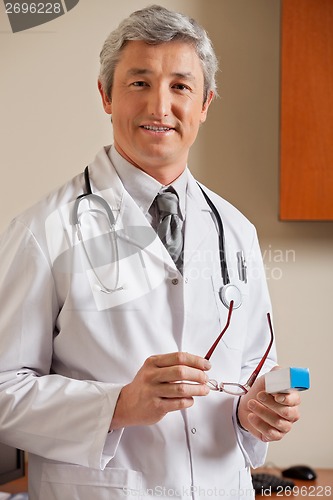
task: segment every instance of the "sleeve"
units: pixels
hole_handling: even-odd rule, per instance
[[[271,313],[271,303],[268,290],[264,267],[256,231],[254,229],[254,234],[251,248],[247,254],[247,277],[249,285],[247,338],[243,352],[242,363],[242,384],[247,380],[259,362],[269,343],[269,329],[267,319],[267,313]],[[238,399],[234,401],[233,416],[233,422],[237,437],[238,443],[243,453],[247,465],[253,467],[258,467],[264,463],[267,454],[268,444],[261,441],[248,432],[241,428],[238,422],[237,413]],[[277,364],[275,341],[260,374],[264,374]]]
[[[237,415],[238,399],[235,399],[234,403],[233,414],[233,424],[236,430],[236,433],[238,444],[244,456],[246,464],[249,467],[256,468],[261,466],[265,461],[268,449],[268,444],[261,441],[254,436],[249,432],[245,430],[240,426],[238,422]]]
[[[110,423],[122,385],[116,384],[72,379],[51,373],[54,328],[59,309],[54,281],[49,264],[36,239],[29,229],[19,221],[14,221],[0,239],[0,353],[0,440],[7,444],[50,459],[99,469],[103,469],[114,455],[123,430],[108,433]]]

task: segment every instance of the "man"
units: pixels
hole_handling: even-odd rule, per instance
[[[103,149],[82,174],[14,220],[1,241],[1,389],[0,440],[29,452],[29,499],[34,500],[116,499],[130,496],[155,498],[168,497],[202,499],[212,495],[218,498],[253,498],[249,467],[263,463],[268,441],[281,440],[298,418],[299,393],[271,396],[264,391],[264,378],[245,384],[261,359],[265,360],[262,374],[276,365],[274,345],[269,351],[270,331],[266,316],[270,306],[255,229],[234,207],[195,182],[187,167],[188,154],[215,94],[216,58],[206,33],[195,21],[156,5],[131,14],[107,39],[102,50],[99,89],[105,111],[113,117],[114,145]],[[226,324],[227,328],[209,361],[204,357]],[[221,386],[223,391],[210,391],[219,387],[214,379],[233,384]]]

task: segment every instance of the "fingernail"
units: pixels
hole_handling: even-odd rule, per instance
[[[259,393],[257,397],[259,401],[264,402],[267,400],[267,394],[263,392],[261,393]]]
[[[207,370],[211,369],[211,364],[209,360],[205,359],[204,362],[204,369]]]
[[[248,404],[248,408],[251,410],[254,410],[256,406],[255,401],[251,400],[250,400]]]
[[[285,401],[286,397],[282,395],[278,395],[276,396],[275,397],[275,401],[281,404]]]

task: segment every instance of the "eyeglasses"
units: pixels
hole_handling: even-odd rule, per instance
[[[269,345],[264,354],[261,360],[245,384],[243,385],[236,383],[223,382],[219,383],[215,380],[211,379],[206,383],[210,389],[215,391],[224,392],[232,395],[239,396],[246,394],[252,386],[257,378],[268,355],[273,344],[274,336],[271,320],[270,314],[267,312],[267,319],[271,337]],[[205,359],[209,360],[215,350],[221,339],[229,327],[234,303],[232,300],[230,304],[228,316],[226,324],[224,328],[205,356]]]

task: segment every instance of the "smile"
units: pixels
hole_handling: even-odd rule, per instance
[[[141,128],[142,128],[149,131],[158,132],[168,132],[174,130],[174,128],[163,126],[146,125],[142,125]]]

